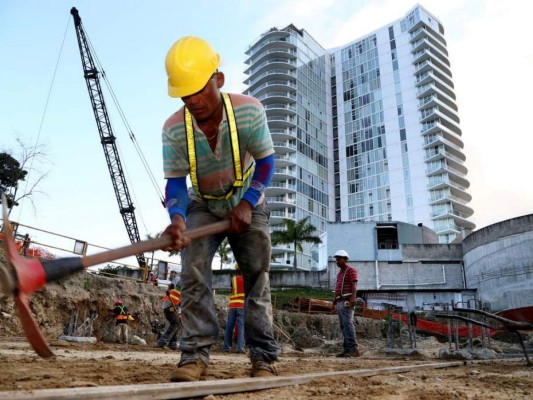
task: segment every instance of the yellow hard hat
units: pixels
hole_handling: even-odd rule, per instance
[[[188,36],[180,39],[174,43],[167,54],[165,65],[168,78],[168,93],[171,98],[184,97],[195,93],[201,90],[216,71],[220,64],[220,57],[206,41],[197,37],[192,36]]]

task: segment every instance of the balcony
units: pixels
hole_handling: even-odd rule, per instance
[[[296,73],[286,68],[284,69],[278,69],[268,70],[260,74],[257,74],[252,77],[248,78],[243,82],[251,88],[256,85],[272,79],[283,79],[296,78]]]
[[[282,195],[280,196],[270,196],[266,197],[267,203],[268,201],[269,206],[272,211],[277,210],[282,210],[286,208],[288,206],[294,206],[296,202],[295,198],[293,196],[292,198],[287,195]]]
[[[432,213],[431,218],[434,221],[451,218],[455,221],[456,226],[462,227],[468,229],[474,229],[475,225],[467,219],[473,214],[473,209],[471,213],[464,213],[454,209],[446,211],[440,212],[436,212]],[[443,234],[440,231],[436,234]]]
[[[281,196],[287,194],[292,194],[296,193],[296,185],[291,181],[284,180],[278,181],[273,180],[278,177],[274,177],[266,191],[266,195],[270,197],[274,197]]]
[[[428,190],[437,190],[447,188],[455,189],[456,190],[463,193],[466,193],[467,187],[460,185],[460,184],[449,179],[450,178],[446,175],[445,177],[441,177],[441,179],[430,179],[428,184],[427,186]]]
[[[294,209],[294,207],[288,207],[284,210],[272,210],[271,212],[270,219],[271,225],[277,225],[282,224],[284,219],[286,219],[295,220],[295,216],[296,216]]]
[[[280,58],[295,59],[297,55],[296,49],[292,48],[285,48],[278,47],[274,48],[271,48],[268,50],[256,53],[255,55],[246,60],[246,64],[250,65],[262,63],[263,61],[268,60],[275,58]]]
[[[431,135],[438,134],[444,138],[448,141],[462,149],[464,145],[458,134],[447,127],[444,122],[439,120],[434,121],[425,123],[422,125],[421,134],[426,135]]]
[[[264,93],[260,95],[256,95],[251,91],[247,90],[245,94],[255,97],[265,105],[273,102],[286,101],[296,102],[297,97],[295,93],[286,91],[284,92],[270,92]]]
[[[453,109],[456,109],[457,107],[455,103],[455,94],[453,90],[448,86],[442,84],[442,82],[437,80],[438,79],[433,79],[433,82],[425,85],[420,86],[417,90],[417,98],[421,99],[433,95],[438,95],[439,99],[447,105]]]
[[[294,153],[296,150],[296,144],[293,142],[287,141],[283,141],[285,142],[273,142],[274,148],[277,155],[285,155],[289,153]]]
[[[269,114],[274,114],[274,113],[279,116],[288,115],[294,115],[296,112],[296,106],[292,104],[288,103],[269,103],[271,104],[266,104],[264,107],[266,111],[268,117]]]
[[[256,74],[261,73],[269,69],[287,69],[292,70],[296,69],[297,65],[297,61],[286,58],[277,57],[266,61],[262,63],[257,65],[255,64],[251,67],[245,70],[245,74],[249,75],[252,77]]]
[[[285,116],[281,116],[275,115],[277,116],[267,116],[267,121],[269,128],[273,129],[296,128],[296,117],[289,115]]]
[[[279,168],[291,166],[295,165],[297,160],[296,156],[293,152],[293,154],[286,153],[288,154],[275,154],[274,158],[275,160],[275,166]]]
[[[453,119],[459,120],[457,113],[457,108],[454,102],[449,99],[442,99],[440,94],[433,94],[420,99],[418,105],[418,110],[422,111],[436,106],[443,110],[444,113],[451,116],[454,115]]]
[[[253,44],[246,50],[246,54],[251,57],[258,52],[267,50],[272,47],[283,47],[290,48],[294,47],[296,43],[296,39],[292,36],[290,32],[282,31],[276,29],[270,31],[263,34],[260,40],[258,40]]]
[[[295,128],[271,128],[270,131],[273,140],[275,141],[290,140],[294,139],[297,137],[297,133]]]
[[[283,168],[276,168],[274,169],[274,173],[277,179],[288,179],[295,178],[296,176],[296,171],[294,167],[287,167]]]
[[[440,120],[443,124],[451,128],[452,131],[456,131],[460,136],[461,132],[458,125],[460,121],[456,113],[444,107],[442,109],[437,106],[429,109],[424,109],[420,114],[420,118],[419,122],[426,123],[436,119]]]
[[[442,158],[446,158],[450,162],[457,164],[462,165],[466,159],[464,155],[460,151],[461,157],[457,157],[459,156],[454,155],[450,152],[448,147],[443,144],[439,144],[437,151],[433,148],[426,148],[425,152],[424,161],[429,162],[435,161]]]

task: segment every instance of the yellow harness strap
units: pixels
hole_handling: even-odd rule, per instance
[[[235,175],[235,180],[232,187],[223,195],[219,196],[205,195],[201,193],[198,182],[197,171],[197,161],[195,149],[195,143],[192,117],[188,109],[185,106],[185,123],[191,182],[195,191],[196,195],[202,199],[213,200],[227,200],[232,196],[237,188],[243,187],[245,181],[254,170],[255,164],[253,162],[243,175],[242,170],[238,133],[234,112],[229,95],[226,93],[222,93],[223,101],[227,116],[229,126],[233,159],[233,163]]]

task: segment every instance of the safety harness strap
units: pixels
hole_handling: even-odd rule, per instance
[[[232,187],[223,195],[217,196],[202,194],[199,187],[197,173],[197,161],[192,118],[191,114],[187,108],[184,109],[185,115],[185,122],[189,162],[191,182],[197,196],[202,199],[213,200],[227,200],[235,193],[236,189],[243,187],[246,180],[254,170],[255,163],[252,163],[243,175],[242,168],[239,141],[237,126],[233,108],[231,102],[230,96],[226,93],[222,93],[224,107],[226,112],[230,133],[234,172],[235,174],[235,180]]]

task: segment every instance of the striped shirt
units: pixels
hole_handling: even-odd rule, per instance
[[[232,187],[235,180],[233,157],[231,150],[231,138],[225,111],[219,129],[219,134],[214,152],[210,147],[207,139],[196,123],[193,116],[193,123],[195,139],[198,183],[200,190],[203,194],[217,196],[223,195]],[[254,159],[261,159],[274,153],[273,145],[262,104],[255,98],[239,94],[230,94],[237,126],[243,174],[252,163]],[[176,178],[186,176],[190,173],[190,169],[184,118],[184,106],[166,121],[162,132],[164,173],[165,178]],[[237,190],[235,194],[227,200],[210,200],[206,203],[210,209],[221,216],[238,204],[249,186],[252,175],[244,182],[244,187]],[[195,200],[199,200],[195,195],[193,190],[189,190],[189,196]]]
[[[352,291],[353,283],[358,281],[358,277],[356,269],[352,267],[348,266],[344,271],[339,271],[336,282],[335,289],[335,297],[353,295]]]

